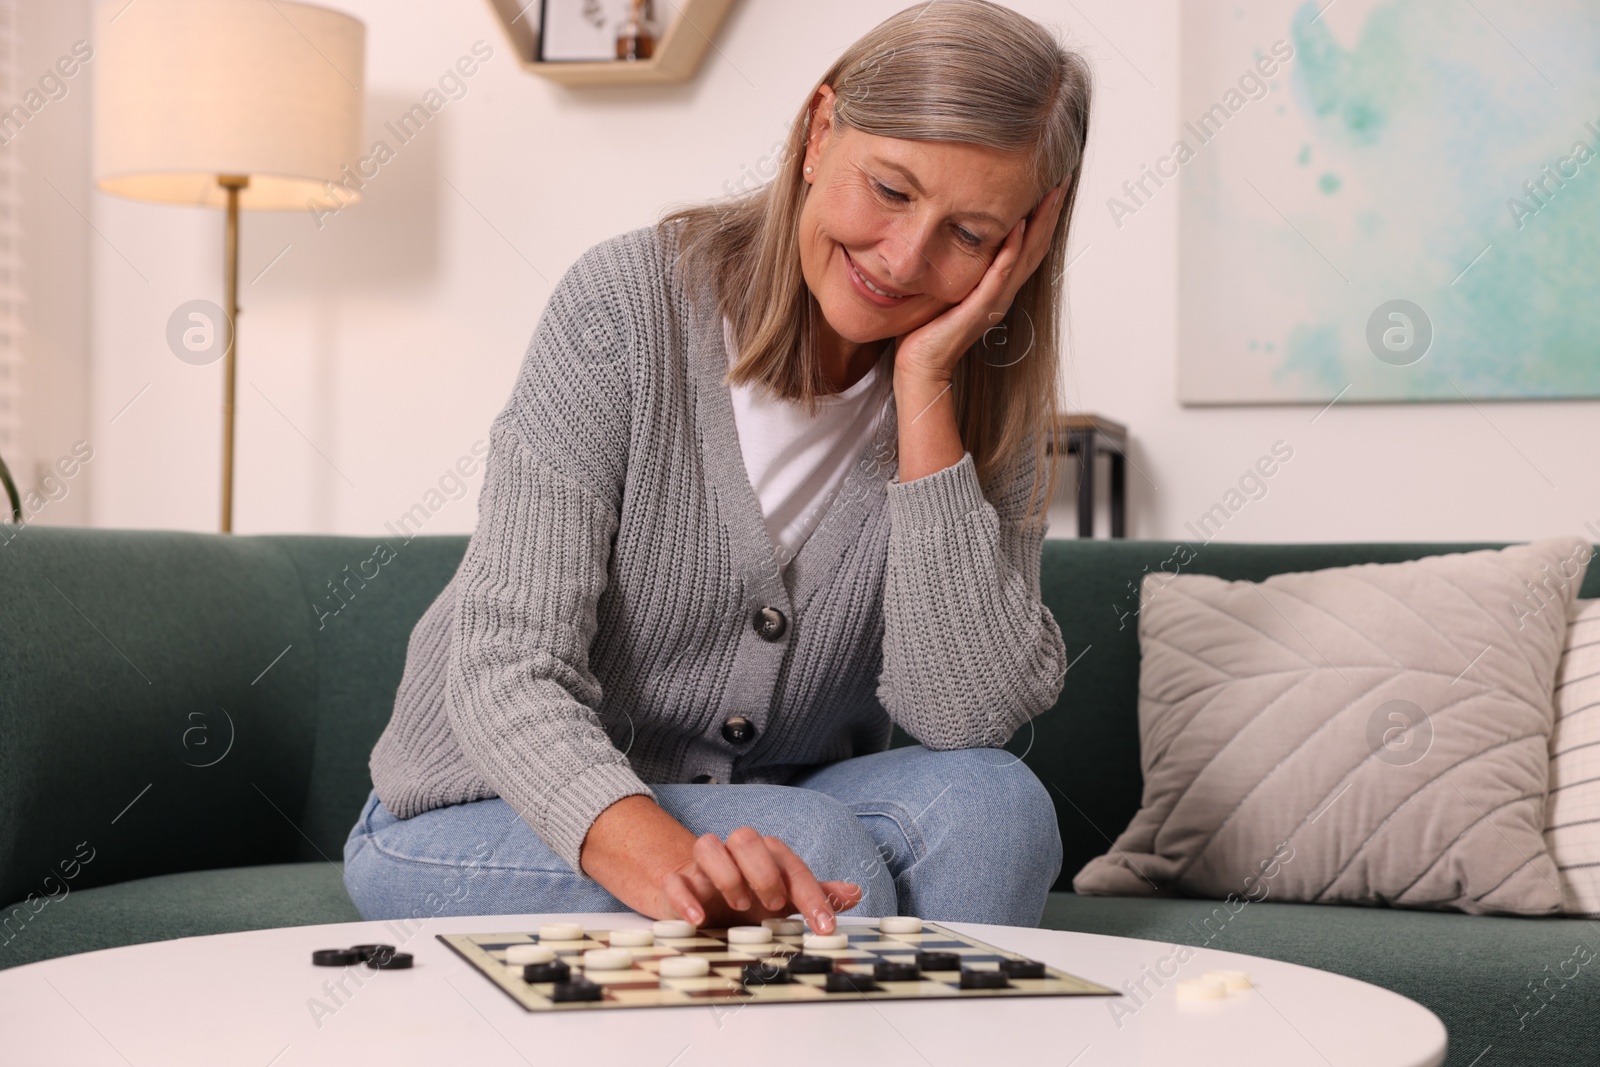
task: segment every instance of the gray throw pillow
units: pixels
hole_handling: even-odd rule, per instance
[[[1139,720],[1144,783],[1142,808],[1106,855],[1087,863],[1072,882],[1079,894],[1178,895],[1394,905],[1482,913],[1547,914],[1561,910],[1561,883],[1542,836],[1555,672],[1561,659],[1569,612],[1592,553],[1586,541],[1569,537],[1489,550],[1276,575],[1257,583],[1197,575],[1147,575],[1141,588]]]

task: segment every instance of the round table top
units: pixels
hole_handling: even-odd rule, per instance
[[[1295,1063],[1348,1067],[1434,1067],[1444,1061],[1447,1033],[1436,1015],[1405,997],[1343,976],[1258,957],[1103,935],[957,923],[943,925],[1125,993],[1121,995],[945,1001],[861,1001],[811,1005],[707,1006],[550,1014],[526,1012],[436,938],[435,934],[531,931],[543,923],[568,919],[599,930],[648,925],[648,919],[624,915],[437,917],[403,928],[373,921],[190,937],[92,952],[0,971],[0,1028],[9,1062],[133,1065],[235,1064],[284,1067],[314,1064],[464,1064],[478,1066],[581,1063],[588,1067],[678,1067],[796,1063],[829,1067],[894,1064],[982,1067],[1000,1063],[1080,1067],[1145,1064],[1173,1067],[1241,1067]],[[413,969],[377,972],[336,999],[323,986],[343,972],[310,964],[313,949],[373,942],[393,943],[416,957]],[[1255,987],[1217,1002],[1179,1002],[1175,984],[1209,970],[1243,970]]]

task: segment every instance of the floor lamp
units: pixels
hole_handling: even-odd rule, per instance
[[[359,158],[363,98],[365,25],[359,20],[324,8],[281,0],[105,0],[96,12],[94,120],[95,180],[101,191],[138,200],[226,208],[224,260],[225,310],[221,531],[232,531],[235,386],[237,346],[239,217],[240,210],[307,210],[311,202],[350,204],[360,199],[353,187],[327,188],[347,178],[341,171]]]

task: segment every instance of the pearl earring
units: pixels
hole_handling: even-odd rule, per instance
[[[812,173],[814,168],[809,165],[805,167],[805,173],[809,174]]]

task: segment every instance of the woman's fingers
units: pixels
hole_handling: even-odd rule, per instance
[[[784,878],[768,849],[764,838],[755,830],[749,826],[736,829],[727,838],[725,846],[737,864],[745,882],[753,892],[757,901],[768,910],[776,912],[782,911],[789,898]]]
[[[986,304],[992,304],[1002,316],[1011,306],[1023,283],[1035,273],[1048,251],[1067,189],[1064,184],[1047,192],[1033,212],[1023,218],[1008,236],[978,288],[985,289]]]
[[[1011,274],[1016,274],[1016,289],[1035,271],[1047,252],[1054,234],[1061,207],[1065,199],[1066,188],[1064,184],[1046,192],[1039,203],[1018,225],[1023,234],[1015,239],[1015,255],[1012,261],[1002,265],[1008,281]],[[1002,255],[1012,243],[1009,239],[1002,248]],[[1021,266],[1024,270],[1016,271],[1016,266]],[[996,263],[1001,257],[997,254]]]
[[[731,909],[741,912],[750,910],[753,904],[750,890],[739,868],[722,840],[714,834],[708,833],[697,840],[693,850],[695,859],[703,872],[708,876]]]
[[[1030,222],[1034,223],[1036,229],[1038,223],[1047,222],[1053,222],[1059,215],[1060,210],[1065,201],[1069,183],[1065,182],[1053,188],[1045,193],[1040,202],[1028,216]]]
[[[1023,242],[1022,233],[1024,220],[1019,220],[1004,240],[1000,249],[973,290],[956,305],[944,313],[941,319],[948,317],[952,327],[964,341],[960,346],[961,352],[975,342],[1002,317],[1010,302],[1005,296],[1009,278],[1021,252]]]
[[[1028,229],[1029,217],[1024,216],[1008,235],[996,257],[995,263],[990,266],[998,266],[1002,271],[1008,268],[1009,263],[1002,263],[1002,260],[1015,261],[1021,254],[1029,236]]]
[[[821,892],[827,894],[827,901],[835,913],[846,912],[861,903],[861,887],[850,881],[824,881]]]
[[[1053,234],[1056,215],[1053,210],[1051,202],[1048,198],[1030,222],[1022,247],[1019,251],[1019,265],[1029,272],[1041,261]],[[1048,195],[1053,198],[1054,192]]]
[[[1028,236],[1032,254],[1025,261],[1029,266],[1023,281],[1033,273],[1048,251],[1068,191],[1066,182],[1050,191],[1034,213]]]
[[[690,879],[683,872],[671,872],[663,879],[662,891],[669,909],[678,916],[698,926],[706,921],[706,910]]]
[[[706,911],[719,910],[722,906],[721,894],[715,885],[697,863],[692,863],[681,872],[688,882],[691,891]]]
[[[743,827],[731,833],[725,842],[712,833],[700,837],[694,847],[694,862],[664,878],[662,889],[667,902],[676,913],[700,926],[716,915],[723,903],[734,913],[801,914],[816,932],[831,933],[836,927],[836,913],[854,908],[862,900],[863,888],[849,881],[819,881],[807,865],[779,838],[763,837],[752,828]]]
[[[842,881],[825,881],[820,884],[825,893],[831,907],[836,913],[849,910],[859,904],[863,894],[862,888],[854,883]]]
[[[764,839],[769,852],[783,873],[788,890],[788,896],[795,908],[818,933],[833,933],[835,908],[834,900],[802,860],[780,839],[768,837]]]

